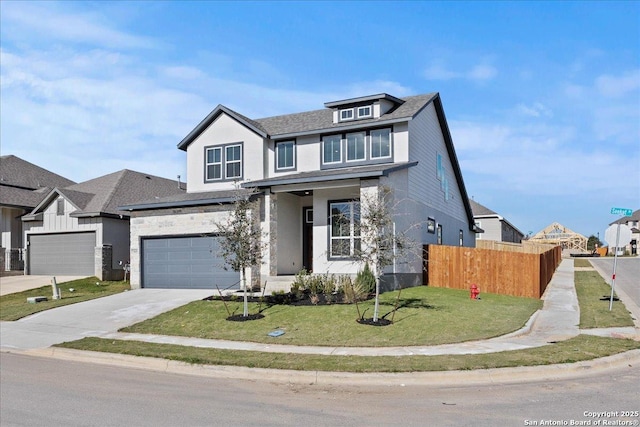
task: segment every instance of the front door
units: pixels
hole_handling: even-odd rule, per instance
[[[313,268],[313,207],[304,207],[302,212],[303,216],[303,268],[308,272],[312,272]]]

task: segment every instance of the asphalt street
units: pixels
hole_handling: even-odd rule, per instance
[[[471,385],[451,383],[444,385],[334,385],[300,384],[192,376],[50,359],[36,358],[21,354],[0,353],[0,400],[0,420],[3,427],[32,425],[61,426],[273,426],[296,425],[323,426],[509,426],[542,425],[541,421],[556,422],[548,425],[579,425],[571,422],[602,420],[610,422],[624,421],[636,424],[597,424],[602,425],[638,425],[640,405],[640,367],[585,373],[579,378],[511,384],[490,383]]]

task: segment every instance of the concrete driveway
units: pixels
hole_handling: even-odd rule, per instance
[[[0,295],[4,295],[41,287],[51,284],[53,276],[45,275],[14,275],[12,276],[4,276],[0,277]],[[86,276],[56,276],[57,283],[62,283],[83,278]]]
[[[44,311],[13,322],[0,322],[0,350],[5,351],[44,348],[60,343],[79,339],[88,336],[101,336],[157,315],[196,300],[202,299],[214,294],[213,290],[145,289],[137,289],[118,294]]]

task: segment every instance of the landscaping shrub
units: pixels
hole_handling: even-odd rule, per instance
[[[358,273],[355,280],[355,284],[365,292],[367,293],[371,293],[375,291],[376,280],[374,275],[370,268],[368,263],[366,263],[363,270]]]

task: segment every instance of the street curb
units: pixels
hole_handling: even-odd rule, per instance
[[[1,352],[112,366],[176,374],[225,379],[233,379],[315,385],[374,385],[397,386],[417,385],[424,386],[438,386],[462,383],[466,385],[501,384],[560,380],[590,376],[606,371],[632,368],[640,365],[640,350],[633,350],[593,360],[566,364],[460,371],[416,372],[400,373],[361,373],[283,370],[214,365],[195,365],[184,362],[155,358],[51,347],[43,349],[20,351],[2,349]]]

